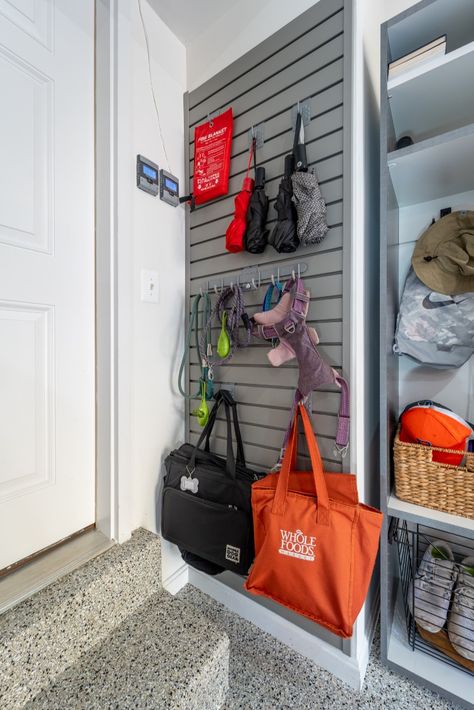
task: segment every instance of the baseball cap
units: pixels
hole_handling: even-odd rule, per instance
[[[423,400],[407,405],[400,417],[400,441],[410,443],[416,443],[428,446],[458,450],[462,452],[466,451],[469,438],[474,434],[470,425],[461,417],[443,405],[429,400]],[[433,461],[456,466],[461,464],[464,454],[459,455],[433,451]]]

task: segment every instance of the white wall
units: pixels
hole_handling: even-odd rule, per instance
[[[229,11],[220,17],[187,46],[187,71],[188,90],[192,90],[203,83],[281,28],[290,22],[296,17],[315,4],[314,0],[250,0],[237,0]]]
[[[135,187],[135,160],[138,152],[174,173],[184,184],[183,99],[186,83],[186,49],[149,6],[146,0],[142,0],[143,13],[149,37],[152,60],[152,72],[164,139],[170,163],[168,168],[160,141],[157,121],[150,88],[144,38],[136,2],[130,4],[132,34],[131,61],[131,151],[128,157],[131,200],[131,316],[131,451],[130,492],[131,498],[130,529],[142,526],[156,531],[156,490],[162,455],[184,436],[184,400],[174,392],[184,324],[185,252],[184,207],[174,208]],[[160,299],[158,304],[143,303],[140,299],[140,272],[142,268],[158,270]]]

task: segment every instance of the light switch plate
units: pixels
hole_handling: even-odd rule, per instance
[[[159,293],[158,272],[153,270],[141,269],[141,302],[158,303],[159,301]]]

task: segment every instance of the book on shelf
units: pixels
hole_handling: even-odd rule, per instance
[[[446,35],[443,35],[392,62],[388,66],[388,81],[423,63],[437,56],[446,54]]]

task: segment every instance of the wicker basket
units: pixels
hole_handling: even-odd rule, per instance
[[[459,451],[401,442],[398,429],[395,439],[394,446],[395,490],[397,498],[419,505],[474,519],[474,453],[466,453],[463,466],[453,466],[431,461],[433,452],[453,453],[459,455]]]

